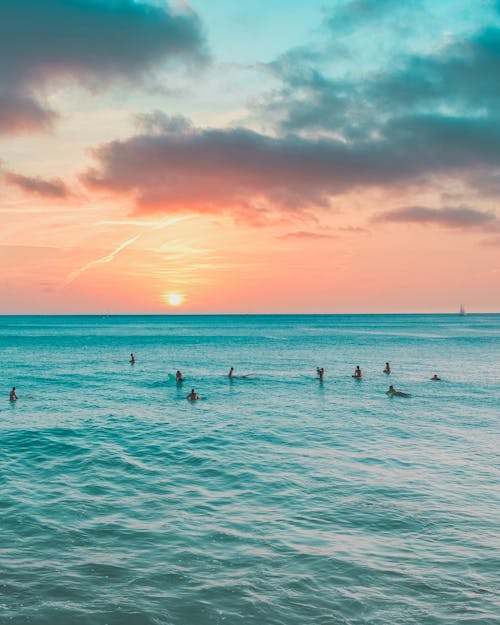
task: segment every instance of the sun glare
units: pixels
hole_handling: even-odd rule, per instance
[[[166,294],[166,299],[167,303],[171,306],[177,306],[181,305],[184,299],[183,295],[176,293],[170,293]]]

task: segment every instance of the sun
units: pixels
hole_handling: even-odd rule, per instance
[[[180,306],[184,300],[184,296],[182,294],[176,293],[169,293],[165,295],[165,296],[167,303],[171,306]]]

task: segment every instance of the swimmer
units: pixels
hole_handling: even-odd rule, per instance
[[[134,354],[132,352],[130,355],[130,364],[135,364],[136,359],[135,358]]]
[[[11,391],[10,390],[9,398],[11,402],[13,402],[18,400],[18,397],[16,391],[16,387],[13,387]]]
[[[317,366],[316,369],[319,379],[320,382],[323,382],[324,375],[325,371],[325,369],[326,368]]]
[[[432,378],[431,379],[431,380],[435,381],[439,381],[442,379],[436,375],[438,374],[434,374]]]
[[[195,389],[192,389],[190,393],[186,396],[186,399],[193,401],[195,400],[199,400],[200,398],[200,396],[196,393]]]
[[[396,390],[393,385],[390,385],[388,390],[386,394],[392,397],[392,396],[411,397],[411,394],[399,391]]]
[[[391,374],[391,368],[389,362],[386,362],[385,368],[384,368],[383,372],[386,374]]]
[[[177,370],[175,375],[176,377],[176,382],[177,384],[181,384],[183,382],[183,378],[182,373],[178,370]]]
[[[243,375],[236,376],[234,373],[234,369],[235,368],[231,367],[228,373],[228,378],[232,380],[233,379],[243,379],[248,378],[253,375],[255,374],[251,373]]]
[[[356,366],[356,368],[354,374],[351,376],[354,378],[361,379],[362,377],[362,372],[359,366]]]

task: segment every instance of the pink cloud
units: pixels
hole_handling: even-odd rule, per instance
[[[31,177],[11,172],[7,172],[2,175],[6,184],[17,187],[27,194],[34,194],[43,197],[55,199],[64,199],[70,196],[71,194],[66,185],[62,180],[58,178],[47,180],[37,177]]]

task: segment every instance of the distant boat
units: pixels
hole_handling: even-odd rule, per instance
[[[465,310],[463,305],[461,305],[460,308],[459,315],[462,316],[466,316],[467,314]]]

